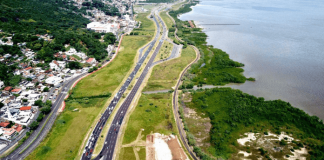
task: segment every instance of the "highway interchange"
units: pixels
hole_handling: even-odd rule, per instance
[[[163,41],[166,36],[166,27],[159,17],[163,27],[163,33],[162,37],[157,46],[152,56],[151,56],[142,73],[138,79],[135,85],[121,106],[118,110],[115,116],[107,134],[108,134],[105,141],[102,149],[98,156],[94,159],[99,159],[108,160],[113,159],[114,151],[119,131],[124,118],[130,105],[142,83],[149,70],[151,66],[163,43]],[[140,68],[142,64],[152,49],[154,45],[157,41],[160,35],[160,27],[158,22],[156,19],[157,14],[153,15],[153,19],[156,24],[157,28],[157,32],[155,38],[150,44],[148,49],[140,60],[137,64],[134,70],[130,75],[119,91],[109,105],[100,119],[92,133],[84,150],[83,154],[81,158],[82,160],[86,160],[90,159],[97,141],[103,128],[107,121],[112,111],[131,82]]]

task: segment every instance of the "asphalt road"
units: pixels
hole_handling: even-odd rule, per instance
[[[186,131],[185,133],[184,128],[182,124],[182,119],[181,121],[180,117],[177,104],[178,104],[178,100],[177,99],[178,94],[177,94],[179,86],[180,86],[181,80],[184,75],[189,68],[190,68],[192,64],[198,61],[200,57],[199,51],[196,47],[192,46],[198,54],[196,58],[191,64],[186,67],[180,76],[180,77],[176,85],[175,90],[173,96],[173,108],[174,115],[176,119],[177,126],[180,136],[181,139],[184,145],[189,153],[193,159],[197,160],[198,159],[195,154],[191,149],[187,142],[186,135]]]
[[[68,93],[68,91],[75,81],[86,74],[88,73],[84,73],[72,79],[67,82],[63,83],[62,92],[58,95],[56,100],[52,106],[52,114],[47,115],[44,119],[40,124],[39,126],[23,144],[13,151],[13,152],[3,159],[10,160],[8,159],[14,160],[18,160],[22,159],[32,152],[38,145],[43,139],[47,134],[54,123],[55,120],[57,116],[57,112],[65,98]],[[46,122],[47,118],[48,120],[46,124]],[[27,128],[26,131],[27,133]]]
[[[164,41],[160,41],[156,49],[151,57],[149,61],[146,65],[142,73],[138,79],[135,85],[117,112],[110,127],[109,131],[102,150],[99,154],[95,159],[112,159],[113,154],[116,143],[118,133],[123,120],[128,108],[145,77],[154,59],[162,45]],[[106,123],[113,110],[121,98],[121,97],[137,73],[150,52],[158,39],[160,35],[160,27],[154,15],[153,19],[157,26],[157,32],[155,37],[153,41],[149,45],[148,49],[137,64],[133,72],[131,73],[126,81],[115,96],[105,111],[102,115],[99,121],[91,134],[89,139],[86,145],[83,153],[81,159],[83,160],[87,160],[91,159],[91,156],[95,147],[97,141],[101,133],[102,129]],[[165,32],[165,27],[164,30]]]

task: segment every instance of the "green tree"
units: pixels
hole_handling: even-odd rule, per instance
[[[51,107],[47,106],[42,108],[41,109],[40,111],[42,112],[40,113],[47,114],[51,112]]]
[[[43,90],[43,92],[49,92],[49,88],[47,87],[46,86]]]
[[[33,121],[29,126],[31,130],[36,130],[39,124],[37,121]]]

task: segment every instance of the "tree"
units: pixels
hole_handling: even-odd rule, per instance
[[[36,130],[39,124],[38,122],[34,121],[29,125],[29,126],[31,130]]]
[[[43,114],[47,114],[51,112],[51,107],[46,106],[46,107],[41,108],[41,110],[40,110]]]
[[[113,33],[109,32],[110,33],[106,33],[104,37],[105,42],[108,42],[108,44],[114,44],[115,43],[117,39],[115,35]]]
[[[46,86],[43,90],[43,92],[49,92],[49,88],[47,87]]]
[[[51,107],[52,105],[52,101],[48,100],[45,102],[45,106]]]
[[[80,63],[78,62],[73,61],[69,62],[67,67],[71,69],[81,69],[82,67]]]
[[[0,104],[0,110],[4,105],[1,101]]]
[[[34,103],[34,105],[39,107],[43,107],[44,104],[43,104],[42,100],[36,100]]]
[[[36,122],[41,122],[44,117],[44,114],[39,114],[39,115],[36,120],[38,121]]]
[[[27,77],[29,78],[25,79],[28,81],[32,81],[32,78]]]

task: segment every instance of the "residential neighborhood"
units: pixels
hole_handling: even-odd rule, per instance
[[[44,102],[48,100],[53,103],[58,95],[58,92],[63,83],[68,81],[81,74],[91,72],[96,68],[102,65],[95,57],[88,57],[86,53],[76,49],[69,44],[64,45],[65,50],[60,51],[53,54],[54,59],[50,62],[46,62],[37,58],[38,52],[28,47],[27,42],[21,42],[16,44],[22,54],[17,54],[9,52],[0,56],[0,63],[10,66],[17,66],[12,72],[14,76],[19,77],[15,85],[10,85],[4,81],[0,81],[0,132],[0,139],[9,142],[16,138],[19,134],[35,120],[40,112],[40,107],[35,104],[36,100]],[[132,7],[130,7],[134,1],[111,1],[113,2],[104,1],[105,4],[115,6],[121,14],[120,16],[114,16],[108,15],[104,12],[96,8],[85,10],[88,14],[83,16],[87,18],[91,21],[86,28],[94,31],[98,33],[112,33],[118,38],[122,33],[131,31],[138,23],[132,19]],[[6,34],[6,36],[0,37],[0,46],[8,46],[15,47],[14,38],[15,34]],[[39,41],[48,42],[53,42],[53,36],[49,34],[36,34],[34,39]],[[114,53],[116,48],[114,44],[109,44],[106,49],[108,54],[105,62],[110,60]],[[75,0],[75,5],[80,8],[84,5],[85,0]],[[100,42],[104,42],[104,35],[102,35]],[[4,147],[1,143],[0,149]],[[77,67],[70,64],[77,64]],[[1,29],[0,33],[4,33]]]

